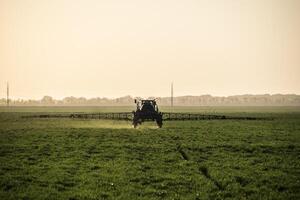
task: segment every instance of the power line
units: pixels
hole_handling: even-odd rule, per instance
[[[7,82],[7,107],[9,107],[9,102],[10,104],[9,99],[9,82]]]
[[[171,84],[171,109],[173,112],[173,81]]]

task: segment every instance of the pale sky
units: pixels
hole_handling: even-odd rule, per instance
[[[125,0],[0,0],[0,98],[6,96],[6,82],[9,80],[12,98],[29,98],[38,99],[46,95],[61,98],[68,96],[103,97],[115,97],[127,95],[138,96],[170,96],[170,83],[174,81],[174,96],[210,94],[217,96],[224,96],[240,94],[289,93],[300,94],[300,0],[294,0]]]

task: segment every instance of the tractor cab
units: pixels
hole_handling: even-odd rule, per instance
[[[163,126],[162,125],[162,113],[160,112],[156,103],[156,100],[142,100],[138,99],[140,100],[135,100],[137,107],[136,111],[133,111],[134,116],[133,123],[134,127],[137,127],[138,124],[140,124],[145,121],[156,121],[159,127]]]
[[[158,107],[155,100],[142,100],[141,103],[141,111],[144,112],[156,112],[158,111]]]

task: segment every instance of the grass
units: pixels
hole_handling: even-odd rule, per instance
[[[72,112],[131,111],[130,107],[110,108],[71,108],[26,108],[0,108],[0,166],[0,199],[182,199],[300,199],[300,107],[252,107],[235,107],[231,108],[223,107],[178,107],[176,111],[216,113],[231,115],[256,116],[272,116],[274,121],[233,121],[229,120],[203,121],[187,121],[165,122],[163,129],[157,129],[154,123],[147,123],[136,129],[132,128],[130,122],[97,120],[61,119],[25,119],[20,116],[41,112]]]

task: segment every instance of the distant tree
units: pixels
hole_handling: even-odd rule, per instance
[[[0,105],[2,106],[6,105],[6,100],[7,99],[3,98],[1,99],[0,100]]]
[[[44,96],[41,100],[41,104],[44,105],[54,105],[55,103],[54,99],[50,96]]]

